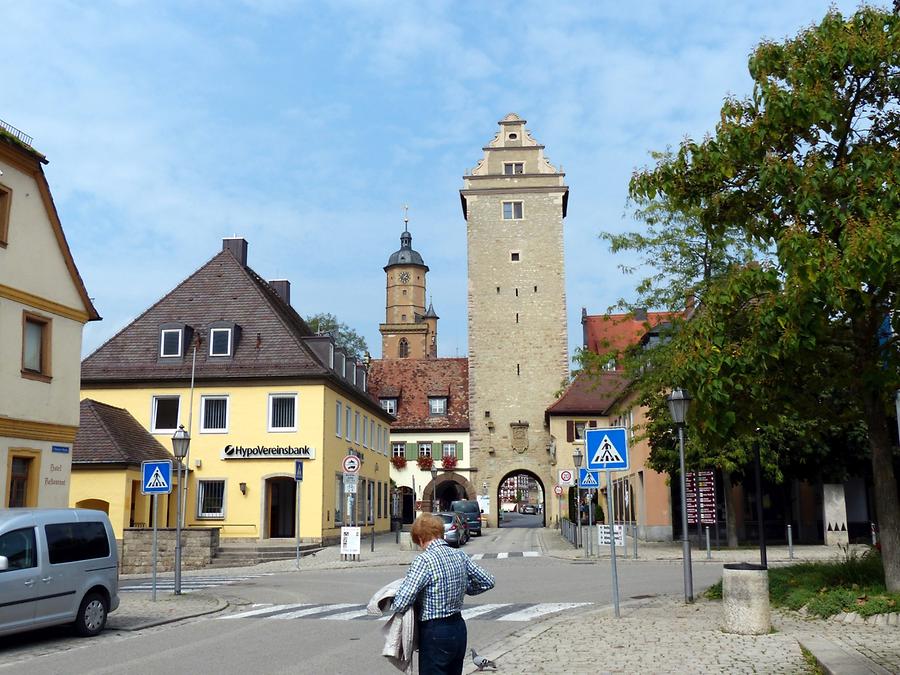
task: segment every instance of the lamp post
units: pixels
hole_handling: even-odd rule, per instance
[[[580,510],[581,508],[579,470],[582,464],[583,454],[580,447],[577,447],[573,453],[573,462],[576,469],[576,518],[577,522],[576,535],[576,549],[577,547],[577,534],[582,532],[581,529],[581,519]],[[587,550],[585,547],[585,554],[587,557]],[[583,532],[582,534],[582,544],[583,542]]]
[[[176,595],[181,595],[181,559],[182,555],[181,536],[182,511],[183,507],[182,498],[182,466],[190,445],[190,436],[182,424],[173,435],[172,442],[174,453],[178,463],[177,470],[178,489],[176,511],[176,530],[174,591]],[[184,478],[186,481],[187,473],[185,466]]]
[[[693,598],[691,560],[690,541],[689,543],[686,503],[686,485],[684,447],[684,426],[691,398],[683,389],[677,388],[667,396],[667,403],[671,417],[678,429],[679,441],[679,453],[682,533],[684,589],[685,603],[693,603]]]
[[[436,491],[436,482],[438,474],[438,470],[433,463],[430,471],[432,478],[432,513],[436,513],[438,510],[438,503]]]

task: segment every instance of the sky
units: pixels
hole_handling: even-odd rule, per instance
[[[6,2],[3,11],[3,86],[0,90],[0,118],[34,137],[34,146],[50,160],[45,169],[76,264],[103,320],[85,326],[83,352],[89,354],[220,250],[222,237],[241,236],[249,241],[249,265],[266,279],[289,278],[294,308],[303,316],[329,311],[365,337],[374,358],[382,356],[378,324],[384,320],[385,286],[383,267],[398,245],[407,203],[414,246],[429,267],[428,293],[439,316],[439,356],[466,356],[466,225],[458,199],[464,173],[475,166],[506,113],[519,113],[554,165],[563,167],[570,193],[565,229],[566,293],[570,352],[581,344],[580,310],[600,315],[621,298],[630,300],[640,275],[625,275],[618,267],[636,262],[627,254],[612,255],[598,233],[640,230],[626,206],[631,172],[651,163],[650,154],[713,131],[725,96],[751,93],[746,57],[762,39],[782,40],[821,18],[831,4],[851,14],[857,3],[812,0],[733,2],[446,2],[249,0],[45,2]]]

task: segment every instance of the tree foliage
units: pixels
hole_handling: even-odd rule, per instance
[[[774,448],[796,466],[816,466],[835,446],[859,447],[862,440],[871,462],[888,589],[900,591],[900,512],[888,415],[898,383],[900,313],[897,306],[900,272],[900,19],[885,11],[863,6],[851,18],[829,10],[822,22],[781,43],[763,41],[750,57],[749,68],[754,84],[751,97],[726,99],[714,134],[698,142],[687,138],[675,152],[658,157],[654,167],[634,173],[629,192],[638,203],[662,204],[669,212],[686,215],[714,240],[736,235],[769,255],[756,264],[735,264],[721,276],[711,275],[699,309],[652,358],[652,368],[641,370],[659,389],[645,401],[656,419],[661,419],[661,392],[673,384],[689,387],[695,399],[690,418],[694,453],[709,452],[718,465],[736,467],[747,461],[750,440]],[[663,465],[666,432],[661,432],[654,449]],[[768,470],[776,474],[785,467],[765,454]]]
[[[336,346],[343,349],[351,359],[361,360],[368,351],[367,343],[361,335],[347,325],[339,321],[335,315],[328,313],[319,313],[306,317],[306,322],[314,334],[330,334],[335,341]]]

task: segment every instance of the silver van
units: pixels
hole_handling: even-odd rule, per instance
[[[85,509],[17,509],[0,509],[0,635],[70,622],[81,636],[94,636],[104,629],[108,613],[118,608],[118,557],[115,537],[108,516],[100,511]]]

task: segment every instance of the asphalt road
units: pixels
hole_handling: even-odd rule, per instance
[[[30,675],[49,673],[216,673],[254,674],[261,673],[397,673],[380,655],[382,642],[379,622],[372,620],[339,620],[323,618],[281,619],[263,616],[231,619],[204,617],[134,633],[108,631],[90,640],[72,639],[65,629],[48,630],[0,639],[0,673],[22,672],[25,667]],[[491,603],[592,603],[540,619],[577,621],[579,612],[611,603],[610,563],[563,561],[546,556],[494,558],[491,554],[538,551],[537,530],[525,527],[486,531],[463,548],[467,553],[486,555],[478,562],[496,576],[497,588],[483,595],[467,599],[466,607]],[[252,611],[253,604],[333,603],[364,604],[381,585],[404,574],[405,566],[332,570],[310,570],[262,577],[214,590],[232,603],[231,613]],[[680,564],[618,561],[621,601],[640,595],[681,592],[682,574]],[[487,616],[468,620],[469,645],[479,648],[531,624],[493,619]],[[699,589],[719,579],[720,566],[695,566],[695,587]]]

